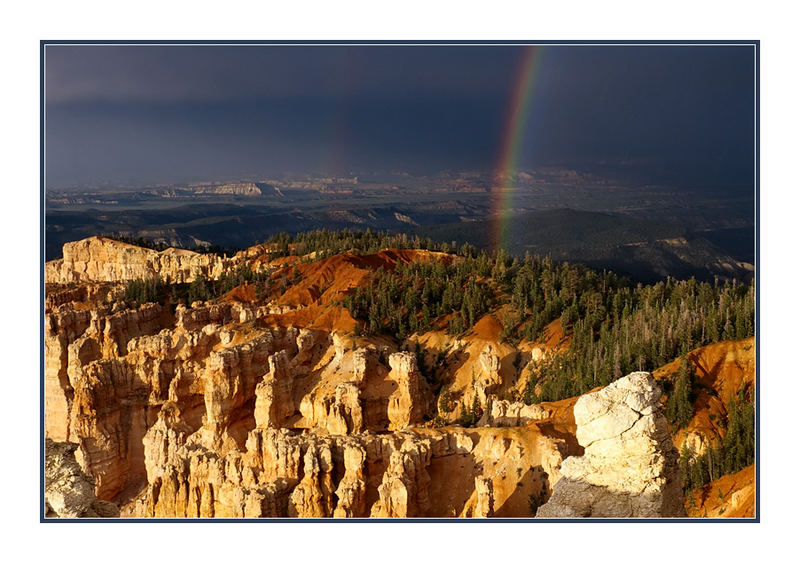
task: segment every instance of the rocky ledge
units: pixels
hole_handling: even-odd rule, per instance
[[[181,249],[169,248],[161,252],[154,250],[140,247],[103,237],[91,237],[86,239],[68,243],[63,246],[63,258],[46,262],[45,267],[45,279],[47,283],[65,284],[87,282],[122,282],[141,278],[146,279],[157,277],[164,279],[168,278],[175,282],[191,282],[197,275],[201,274],[209,278],[218,278],[234,261],[211,254],[203,254]]]

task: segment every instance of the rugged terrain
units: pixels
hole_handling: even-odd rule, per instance
[[[685,515],[676,453],[689,441],[697,452],[725,432],[719,424],[726,408],[718,399],[752,381],[752,340],[705,347],[689,355],[703,373],[691,425],[671,435],[662,414],[660,381],[669,381],[676,368],[671,363],[654,374],[635,373],[584,396],[528,405],[518,400],[538,362],[564,350],[570,340],[557,322],[544,327],[542,339],[511,344],[501,336],[502,326],[494,314],[487,314],[458,336],[436,327],[400,340],[384,335],[356,336],[358,323],[341,301],[379,269],[389,272],[401,264],[458,260],[453,255],[421,250],[385,250],[365,255],[346,253],[323,258],[278,256],[267,246],[254,247],[228,258],[173,249],[158,251],[94,237],[63,246],[63,258],[46,264],[44,419],[46,436],[73,454],[98,500],[116,503],[123,517],[525,517],[605,516],[666,517]],[[276,282],[265,295],[257,295],[255,283],[244,282],[217,299],[174,304],[167,299],[140,304],[122,300],[127,282],[155,277],[186,285],[200,278],[214,280],[242,266],[258,271]],[[581,510],[563,509],[562,492],[571,483],[603,488],[624,472],[626,506],[646,508],[604,512],[609,498],[598,494],[600,509],[585,494]],[[731,508],[711,507],[708,515],[745,515],[753,484],[739,478],[716,486],[729,498],[741,490]],[[93,515],[85,509],[64,513],[71,517]],[[631,460],[630,448],[642,448],[641,457]],[[621,413],[610,422],[599,411]],[[465,404],[474,419],[463,422]],[[707,494],[693,507],[708,505]]]

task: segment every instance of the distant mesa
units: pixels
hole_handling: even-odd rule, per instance
[[[232,183],[217,185],[200,186],[189,188],[194,194],[201,195],[209,194],[222,195],[249,196],[259,196],[263,194],[262,190],[257,184],[250,182],[244,183]]]

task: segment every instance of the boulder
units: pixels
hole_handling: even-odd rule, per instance
[[[94,482],[82,470],[75,458],[76,444],[55,442],[47,438],[45,444],[45,491],[46,517],[71,518],[82,518],[119,517],[119,509],[115,504],[97,499],[94,493]]]
[[[647,372],[634,372],[599,391],[585,395],[576,402],[574,410],[578,441],[584,448],[584,455],[567,457],[561,465],[561,478],[555,485],[551,498],[538,509],[536,516],[550,518],[594,517],[636,518],[685,516],[677,452],[674,447],[660,403],[661,391],[652,375]]]

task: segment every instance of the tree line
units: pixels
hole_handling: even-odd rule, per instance
[[[165,241],[155,241],[149,238],[124,235],[117,233],[102,235],[107,238],[128,244],[161,252],[171,247]],[[215,254],[222,258],[229,258],[241,250],[240,248],[226,247],[215,244],[202,244],[193,246],[179,247],[200,254]]]
[[[271,236],[263,244],[275,246],[274,253],[279,256],[297,255],[302,256],[314,253],[315,260],[347,252],[359,254],[372,254],[388,248],[399,249],[418,249],[457,254],[464,256],[477,254],[475,247],[468,244],[457,246],[455,242],[438,242],[426,237],[412,236],[402,233],[392,233],[385,231],[374,231],[367,229],[363,231],[346,229],[336,230],[319,229],[295,234],[281,233]]]

